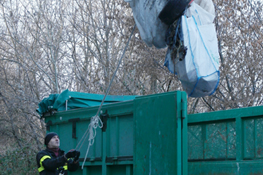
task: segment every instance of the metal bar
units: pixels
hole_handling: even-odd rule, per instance
[[[101,162],[102,161],[102,157],[96,157],[92,158],[86,158],[86,162],[95,162],[96,161]],[[79,161],[82,162],[84,161],[84,158],[80,158]]]
[[[230,133],[229,129],[229,125],[230,125],[228,121],[226,124],[226,158],[230,157],[229,156],[229,148],[228,150],[229,146],[229,131]]]
[[[116,117],[116,153],[115,157],[118,157],[119,155],[119,135],[120,137],[119,130],[119,117]]]
[[[126,175],[132,175],[131,166],[132,165],[126,165]]]
[[[92,150],[92,154],[91,159],[93,162],[96,156],[96,146],[97,140],[95,137],[94,142],[94,146],[89,148],[93,149]],[[102,143],[102,142],[101,141],[101,143]],[[89,143],[88,142],[88,144],[89,144]]]
[[[206,142],[208,137],[207,136],[207,126],[208,125],[204,124],[202,126],[202,134],[203,148],[203,159],[206,159],[207,149],[206,151],[207,147],[207,142]]]
[[[234,158],[211,158],[207,159],[188,159],[188,162],[206,162],[221,161],[232,161],[237,159]]]
[[[107,142],[108,144],[106,152],[108,153],[108,156],[106,157],[112,156],[114,156],[110,154],[112,154],[110,150],[111,144],[111,136],[112,128],[114,127],[111,126],[112,118],[109,118],[108,121],[108,129],[106,130]]]
[[[244,158],[249,158],[249,154],[248,156],[246,149],[247,151],[247,144],[244,142],[244,147],[243,145],[244,151],[243,149],[244,154]],[[244,131],[242,132],[244,141],[245,141],[247,140],[247,132]],[[244,122],[247,120],[243,121],[243,124],[244,128],[242,129],[248,128],[247,123],[248,122]]]
[[[87,167],[83,167],[82,175],[89,175],[88,168]]]
[[[103,132],[102,135],[103,139],[103,143],[102,148],[103,146],[102,159],[102,175],[107,175],[107,169],[106,160],[107,154],[106,156],[107,143],[106,145],[107,140],[106,136],[106,132]]]
[[[188,136],[187,117],[187,96],[185,92],[182,92],[182,123],[183,121],[182,128],[182,136],[181,134],[182,142],[182,175],[188,175],[188,146],[187,144],[188,140]]]
[[[257,121],[258,120],[254,119],[254,158],[257,158],[258,157],[257,152],[257,144],[258,146],[257,141]]]
[[[192,114],[188,115],[188,123],[206,122],[206,121],[210,122],[211,121],[223,120],[230,119],[235,119],[240,117],[244,118],[247,117],[251,118],[253,115],[253,117],[262,116],[263,112],[263,106],[259,106],[255,107],[252,107],[237,109],[226,110],[222,111],[218,111],[206,113]]]
[[[243,134],[243,129],[242,131],[243,127],[242,120],[239,116],[236,120],[236,159],[237,161],[241,161],[243,159],[244,145],[243,143],[244,139],[243,137],[245,137]]]
[[[133,165],[134,164],[133,161],[116,161],[112,162],[108,162],[105,164],[109,167],[111,167],[111,165],[115,165],[113,166],[120,165]]]
[[[112,157],[106,157],[106,163],[110,163],[124,161],[133,161],[133,156],[122,156],[114,157],[116,156]]]
[[[182,143],[181,126],[181,121],[182,123],[181,116],[182,111],[181,100],[182,102],[181,92],[179,91],[177,91],[176,96],[176,114],[177,124],[176,135],[177,143],[176,141],[177,149],[176,147],[177,157],[177,162],[176,160],[177,166],[177,175],[181,175],[182,173]]]

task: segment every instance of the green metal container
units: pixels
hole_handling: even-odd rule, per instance
[[[137,175],[150,174],[187,174],[187,157],[182,158],[182,155],[187,155],[187,134],[186,105],[186,93],[178,91],[160,94],[138,97],[133,100],[125,102],[103,105],[101,110],[101,114],[109,117],[104,123],[107,127],[104,133],[100,128],[97,128],[94,144],[90,148],[83,170],[81,168],[76,172],[69,174],[96,175],[126,175],[139,174]],[[45,117],[48,132],[58,132],[61,142],[61,149],[67,151],[76,147],[88,127],[91,117],[97,113],[98,107],[91,107],[59,112]],[[80,150],[81,152],[80,163],[82,164],[88,145],[88,140],[87,138]]]
[[[188,162],[189,174],[196,175],[210,174],[213,175],[223,174],[251,175],[256,175],[263,174],[263,106],[253,107],[206,113],[190,115],[188,117]]]
[[[101,112],[101,116],[108,117],[103,124],[108,128],[97,128],[96,133],[95,141],[90,149],[83,169],[79,168],[79,171],[69,174],[90,175],[188,175],[202,175],[207,174],[212,175],[227,174],[250,175],[263,174],[263,106],[229,110],[206,113],[187,115],[187,101],[185,92],[176,91],[167,93],[138,97],[129,101],[103,105]],[[90,120],[97,112],[98,106],[94,107],[84,108],[60,112],[45,117],[48,132],[54,131],[59,134],[61,142],[61,149],[67,151],[76,147],[88,127]],[[81,153],[80,162],[82,164],[88,145],[88,139],[87,138],[80,149]]]

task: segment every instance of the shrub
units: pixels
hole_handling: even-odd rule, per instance
[[[31,147],[25,147],[21,149],[19,148],[13,148],[6,151],[0,155],[0,163],[1,175],[34,175],[38,174],[36,160],[36,151],[32,149],[29,148]]]

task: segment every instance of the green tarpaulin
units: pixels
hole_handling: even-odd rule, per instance
[[[77,92],[66,90],[59,94],[51,94],[48,98],[44,98],[38,105],[39,107],[36,111],[38,112],[41,117],[46,113],[50,112],[51,111],[63,111],[68,110],[77,108],[81,108],[95,106],[99,106],[104,97],[104,95],[98,94],[93,94],[87,93]],[[137,96],[122,96],[108,95],[103,103],[106,104],[110,103],[119,102],[132,100]]]

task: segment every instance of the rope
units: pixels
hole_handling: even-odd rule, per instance
[[[103,99],[95,116],[92,117],[89,125],[83,136],[77,145],[75,149],[78,150],[80,150],[84,142],[87,138],[89,135],[89,140],[88,138],[89,143],[82,166],[82,170],[83,168],[85,163],[90,147],[94,144],[94,140],[96,136],[96,131],[97,127],[102,128],[103,126],[103,124],[99,116],[100,115],[98,115],[107,96],[110,90],[110,88],[115,77],[119,67],[125,54],[127,48],[131,39],[131,38],[136,26],[136,24],[135,24],[128,40],[125,47],[122,55],[119,61],[115,71],[112,77],[110,82]]]
[[[89,142],[85,157],[82,165],[82,170],[84,166],[84,162],[85,163],[89,150],[91,145],[92,146],[94,144],[94,140],[96,136],[96,131],[97,127],[98,127],[102,128],[103,126],[103,124],[101,120],[98,115],[97,115],[93,117],[92,116],[91,121],[88,128],[89,138]],[[86,135],[85,139],[87,137]],[[101,125],[98,124],[100,123]],[[84,141],[83,142],[84,144]]]

